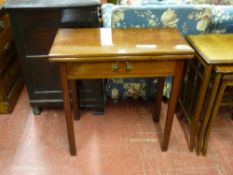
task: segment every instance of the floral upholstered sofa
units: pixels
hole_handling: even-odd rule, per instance
[[[103,27],[114,28],[147,28],[170,27],[175,27],[185,36],[190,34],[211,33],[226,33],[233,32],[233,0],[157,0],[120,0],[118,5],[110,4],[106,4],[102,5]],[[109,79],[107,82],[106,89],[107,93],[112,99],[116,101],[121,98],[125,99],[126,98],[131,97],[135,99],[140,98],[146,99],[155,96],[157,79],[152,79],[132,78],[130,79]],[[169,98],[170,96],[171,83],[172,79],[168,77],[165,84],[164,91],[164,96]]]

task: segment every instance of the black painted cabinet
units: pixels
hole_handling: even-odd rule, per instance
[[[35,114],[40,114],[40,108],[51,106],[53,107],[62,105],[62,100],[59,77],[57,65],[48,62],[47,56],[57,31],[60,28],[81,28],[100,27],[99,18],[99,2],[94,0],[90,1],[79,1],[75,4],[73,0],[70,5],[68,0],[67,3],[60,4],[53,1],[36,1],[30,0],[31,4],[24,0],[18,1],[12,0],[8,0],[5,6],[10,15],[11,24],[22,69],[26,85],[29,95],[31,105]],[[79,103],[81,107],[89,108],[93,109],[97,112],[103,112],[104,106],[103,89],[103,84],[102,80],[84,80],[79,82]]]

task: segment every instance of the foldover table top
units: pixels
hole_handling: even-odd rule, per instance
[[[189,45],[180,33],[175,29],[154,29],[150,28],[146,29],[121,29],[99,28],[95,28],[93,29],[59,29],[52,46],[49,55],[50,61],[54,62],[73,61],[77,62],[86,60],[91,61],[96,61],[96,57],[103,57],[107,60],[111,60],[111,57],[118,57],[119,60],[129,56],[150,56],[146,59],[154,60],[152,59],[158,59],[157,57],[150,57],[153,56],[163,56],[166,60],[170,55],[170,59],[185,59],[192,58],[194,53],[193,49]],[[163,57],[160,57],[159,59],[163,59]]]
[[[208,64],[224,64],[233,63],[233,34],[204,34],[202,35],[191,35],[187,37],[188,41],[192,44],[195,49],[202,57]]]

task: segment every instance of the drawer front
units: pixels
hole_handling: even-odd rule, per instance
[[[4,89],[6,93],[7,94],[8,94],[15,82],[20,73],[20,66],[18,60],[19,59],[15,59],[7,68],[1,76],[1,81],[3,84]]]
[[[5,36],[4,35],[9,28],[9,17],[7,13],[4,13],[0,18],[0,40],[3,40],[1,39]]]
[[[89,63],[69,63],[67,64],[67,68],[68,78],[71,79],[85,79],[104,78],[113,77],[111,78],[136,77],[148,77],[167,76],[174,75],[175,69],[175,61],[146,61],[140,62],[142,61],[133,62],[124,61],[120,62],[111,62]]]

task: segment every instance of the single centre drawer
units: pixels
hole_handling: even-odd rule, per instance
[[[115,61],[117,62],[100,62],[78,63],[67,63],[67,70],[68,78],[71,79],[87,79],[104,78],[113,77],[111,78],[136,77],[150,77],[165,76],[169,76],[174,75],[176,62],[174,61],[119,61],[121,62]]]

